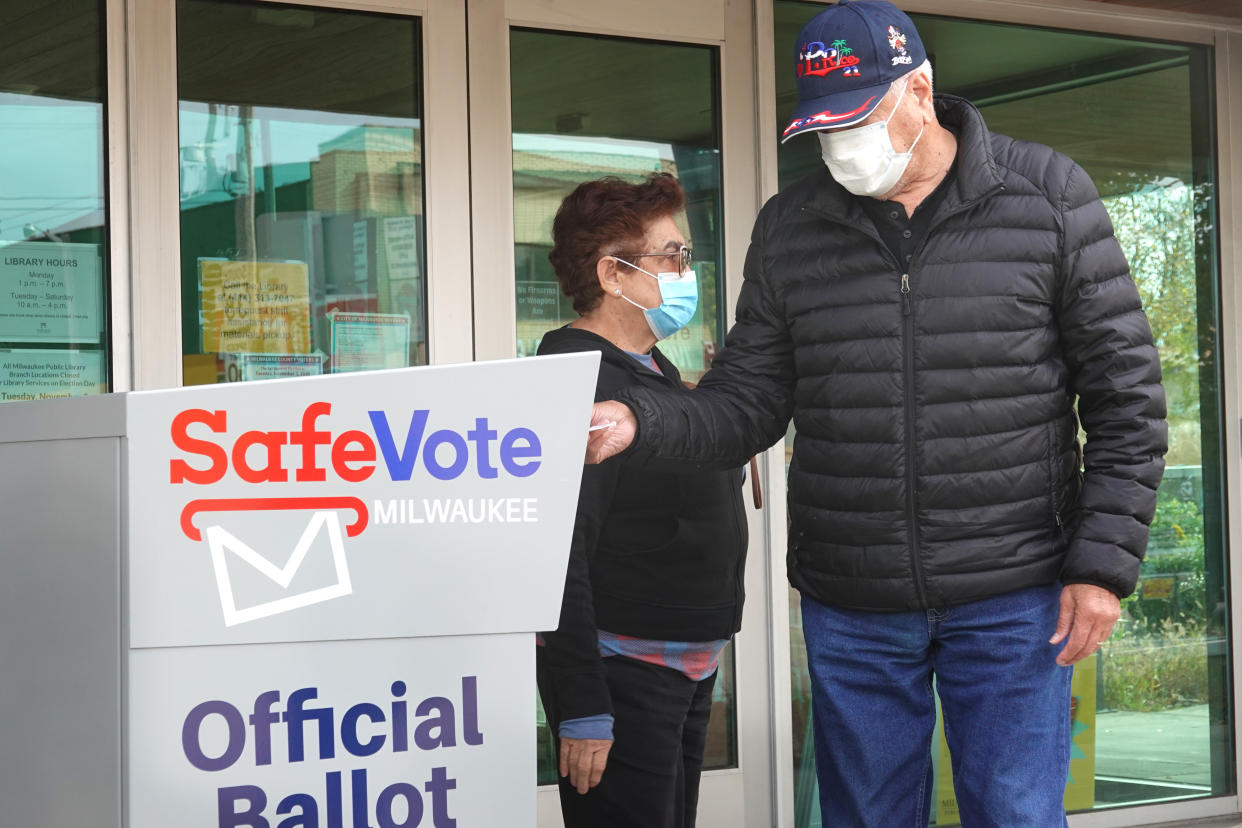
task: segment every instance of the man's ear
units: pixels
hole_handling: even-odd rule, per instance
[[[908,93],[912,95],[925,115],[925,119],[935,120],[935,113],[933,101],[933,91],[931,83],[924,72],[919,71],[913,74],[908,81]]]

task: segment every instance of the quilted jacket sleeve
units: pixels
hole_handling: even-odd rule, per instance
[[[1078,412],[1087,436],[1084,454],[1085,475],[1072,536],[1061,574],[1062,583],[1094,583],[1123,597],[1133,592],[1146,546],[1167,447],[1166,409],[1159,358],[1139,295],[1097,190],[1081,167],[1072,165],[1059,204],[1062,216],[1061,283],[1058,311],[1064,356],[1070,372],[1071,390],[1078,395]]]
[[[687,394],[662,393],[648,389],[630,389],[617,397],[633,409],[638,421],[638,438],[625,456],[631,462],[674,471],[681,469],[726,469],[738,467],[783,436],[792,412],[795,373],[791,340],[784,315],[764,274],[764,242],[769,226],[775,222],[777,201],[773,198],[757,218],[744,268],[744,279],[737,304],[736,319],[723,348],[694,392]]]

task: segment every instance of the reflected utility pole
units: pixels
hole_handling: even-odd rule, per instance
[[[236,161],[236,172],[243,186],[241,192],[236,195],[234,203],[237,259],[247,261],[254,261],[257,257],[257,246],[255,222],[255,190],[253,170],[253,146],[252,125],[253,107],[249,104],[241,104],[239,108],[239,122],[238,145]]]

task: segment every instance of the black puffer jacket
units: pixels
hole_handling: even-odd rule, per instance
[[[665,396],[638,388],[620,395],[637,413],[640,432],[631,453],[638,462],[735,466],[781,437],[792,414],[797,431],[789,477],[789,579],[802,591],[829,605],[889,611],[949,606],[1053,581],[1097,584],[1124,596],[1134,589],[1166,452],[1165,407],[1158,356],[1128,268],[1094,186],[1081,168],[1051,149],[988,132],[976,108],[951,96],[936,96],[937,115],[959,135],[957,174],[935,214],[927,237],[906,268],[890,253],[857,201],[821,170],[768,201],[756,222],[733,330],[695,394]],[[1081,473],[1074,400],[1088,437]]]

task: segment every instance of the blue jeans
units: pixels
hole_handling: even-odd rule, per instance
[[[1063,798],[1068,774],[1071,736],[1070,701],[1071,668],[1055,665],[1058,646],[1047,644],[1056,626],[1061,586],[1051,584],[940,610],[885,613],[830,608],[803,595],[801,607],[812,685],[817,771],[824,827],[839,828],[899,828],[928,825],[932,784],[931,744],[936,718],[932,676],[941,699],[959,809],[963,827],[1066,826]]]

